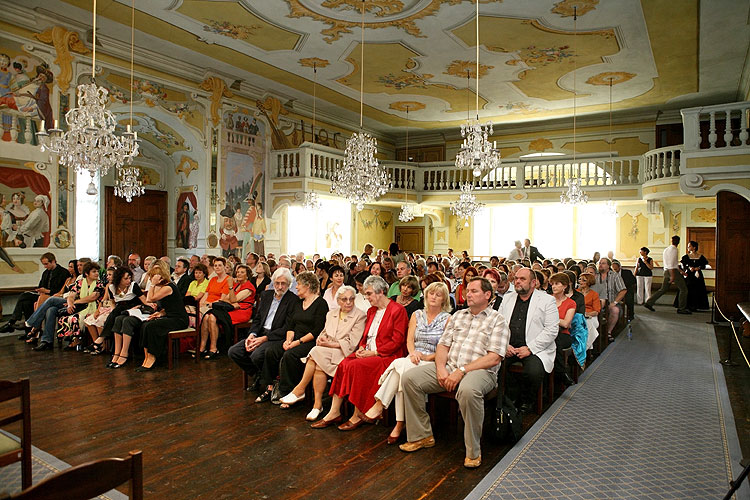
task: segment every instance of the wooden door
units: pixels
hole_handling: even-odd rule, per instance
[[[750,300],[750,248],[750,233],[747,226],[750,219],[750,202],[740,195],[732,192],[720,191],[717,196],[716,274],[715,298],[718,306],[727,317],[738,320],[743,317],[736,304]]]
[[[395,226],[395,240],[398,244],[400,249],[405,252],[412,252],[416,254],[424,254],[424,228],[422,227]]]
[[[716,228],[708,227],[687,227],[687,240],[685,243],[685,248],[687,248],[687,241],[696,241],[699,245],[698,251],[704,255],[712,268],[716,268]]]
[[[167,223],[172,219],[167,212],[167,192],[147,190],[143,195],[136,197],[129,203],[120,197],[114,196],[113,187],[107,187],[105,193],[105,206],[106,216],[105,237],[106,255],[117,255],[126,260],[129,254],[134,252],[139,254],[142,259],[151,254],[157,258],[166,255],[167,247]]]

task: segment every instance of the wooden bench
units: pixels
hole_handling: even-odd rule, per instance
[[[10,401],[19,398],[19,411],[0,417],[0,426],[4,426],[14,422],[21,421],[21,439],[20,443],[0,433],[0,467],[21,461],[21,472],[22,488],[29,488],[32,483],[32,462],[30,416],[30,385],[28,377],[18,381],[0,380],[0,402]]]
[[[194,327],[187,326],[187,328],[168,332],[167,347],[168,369],[172,370],[174,361],[179,355],[179,339],[184,338],[194,338],[195,344],[195,361],[197,362],[200,358],[199,345],[200,347],[200,308],[194,307],[188,312],[188,316],[194,318]],[[192,307],[192,304],[186,304],[188,305]]]

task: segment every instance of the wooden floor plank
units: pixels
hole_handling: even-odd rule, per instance
[[[184,357],[175,370],[158,369],[148,373],[136,373],[132,364],[118,370],[105,369],[106,357],[58,350],[36,353],[13,337],[0,337],[0,379],[30,378],[32,399],[32,444],[72,465],[108,456],[125,456],[129,450],[143,449],[145,490],[147,498],[191,499],[198,498],[400,498],[462,499],[502,457],[509,447],[483,442],[483,465],[474,472],[463,468],[464,449],[461,428],[447,426],[447,406],[439,407],[441,417],[435,428],[436,447],[407,455],[384,441],[390,429],[386,425],[364,426],[347,434],[332,427],[316,431],[304,420],[308,407],[281,410],[276,405],[254,403],[255,393],[243,392],[241,370],[225,357],[213,361],[196,363]]]

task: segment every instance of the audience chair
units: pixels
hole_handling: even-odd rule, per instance
[[[248,322],[241,323],[234,325],[233,326],[233,345],[239,342],[239,334],[240,330],[247,329],[249,329],[252,323],[251,321],[246,321]]]
[[[507,363],[504,361],[501,368],[501,380],[503,392],[505,392],[507,372],[520,374],[523,373],[523,364],[519,362]],[[552,404],[554,397],[554,370],[547,375],[548,397],[548,402]],[[537,395],[537,414],[540,415],[543,413],[543,409],[544,383],[541,383]]]
[[[200,311],[199,307],[193,307],[188,311],[188,316],[194,318],[194,327],[189,326],[185,329],[170,331],[168,334],[168,369],[172,370],[174,361],[179,355],[179,339],[184,338],[194,338],[196,351],[195,362],[201,358],[198,351],[200,343]],[[186,306],[192,306],[193,304],[186,300]]]
[[[599,322],[599,335],[597,341],[597,347],[598,353],[596,354],[601,354],[608,345],[609,344],[607,332],[608,307],[609,303],[607,300],[604,300],[600,312],[598,316]]]
[[[108,458],[90,462],[61,471],[47,478],[34,486],[12,496],[10,500],[56,500],[62,498],[69,500],[85,500],[99,496],[126,482],[130,482],[130,498],[134,500],[143,500],[143,490],[142,454],[140,450],[129,452],[129,456],[125,458]]]
[[[564,368],[567,372],[570,368],[570,373],[571,377],[575,383],[578,383],[579,373],[580,375],[581,368],[573,352],[573,348],[562,349],[563,360],[564,362]],[[569,362],[572,357],[572,363]]]
[[[0,403],[18,398],[20,399],[20,410],[16,413],[0,418],[0,428],[13,422],[22,421],[21,443],[0,433],[0,467],[21,461],[21,470],[22,488],[29,488],[32,483],[32,461],[30,415],[30,385],[28,377],[18,381],[0,380]]]
[[[449,422],[451,426],[458,426],[460,412],[457,400],[455,399],[456,395],[456,391],[443,391],[443,392],[431,394],[428,397],[428,413],[432,422],[435,423],[437,414],[436,407],[437,400],[442,399],[447,400],[449,405]],[[497,387],[485,395],[484,402],[495,400],[498,394],[498,390]],[[393,410],[394,421],[395,423],[395,410],[392,404],[390,409]]]

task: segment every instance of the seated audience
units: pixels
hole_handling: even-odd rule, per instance
[[[213,260],[213,268],[214,274],[207,285],[206,294],[203,299],[201,310],[204,314],[208,309],[208,305],[219,300],[225,299],[230,289],[233,285],[233,279],[226,273],[226,259],[222,257],[215,257]]]
[[[113,283],[115,268],[108,268],[106,274],[107,285],[104,288],[104,293],[94,312],[87,315],[83,318],[83,322],[92,340],[92,347],[84,349],[88,352],[98,353],[98,347],[102,344],[97,344],[98,337],[102,329],[114,307],[114,303],[110,289]]]
[[[248,279],[249,268],[243,264],[236,264],[234,282],[226,295],[222,295],[222,299],[208,304],[210,309],[202,316],[201,325],[201,339],[198,353],[205,359],[215,359],[219,354],[218,343],[220,330],[226,338],[231,337],[232,325],[240,324],[249,321],[252,315],[252,308],[255,301],[255,288]]]
[[[330,310],[338,306],[335,299],[336,294],[339,288],[344,285],[345,276],[345,272],[343,268],[337,265],[336,265],[329,268],[329,273],[331,280],[329,286],[322,295],[326,302],[327,302]]]
[[[345,285],[338,289],[336,296],[338,308],[330,309],[326,315],[325,325],[308,355],[302,378],[289,394],[280,399],[282,405],[290,405],[304,398],[306,386],[312,381],[314,393],[313,409],[306,415],[306,420],[311,421],[317,420],[323,408],[322,401],[327,382],[327,378],[335,375],[339,363],[353,352],[361,340],[365,325],[366,314],[355,306],[355,290],[351,287]]]
[[[300,380],[304,371],[304,365],[301,359],[307,356],[324,326],[326,314],[329,310],[327,302],[319,294],[319,282],[315,273],[305,272],[297,276],[297,295],[300,300],[293,304],[289,312],[284,343],[272,342],[265,352],[265,358],[261,371],[261,385],[266,386],[266,390],[257,398],[255,402],[264,402],[271,399],[275,378],[280,374],[279,387],[279,394],[288,394]],[[285,406],[295,403],[300,399],[296,399]]]
[[[271,273],[270,268],[267,262],[258,262],[254,268],[255,276],[252,281],[256,291],[255,300],[257,304],[260,300],[261,292],[267,290],[271,285]]]
[[[324,291],[331,285],[330,272],[331,265],[326,261],[321,260],[315,264],[315,273],[319,280],[319,286],[320,294],[323,295]]]
[[[240,341],[229,349],[228,356],[249,375],[258,374],[263,367],[266,349],[273,344],[283,344],[288,330],[289,315],[292,308],[300,299],[289,290],[292,280],[291,272],[285,268],[280,268],[271,276],[273,289],[260,292],[261,297],[252,321],[247,338]],[[257,377],[253,388],[258,389],[260,382],[260,377]]]
[[[193,297],[197,305],[201,302],[207,291],[209,280],[207,279],[208,271],[205,265],[199,262],[193,267],[193,275],[194,279],[190,283],[185,296]]]
[[[575,285],[578,281],[578,274],[570,270],[563,271],[567,276],[569,280],[569,284],[568,292],[566,292],[566,296],[572,299],[576,304],[576,313],[585,314],[585,303],[583,295],[579,291],[575,289]]]
[[[572,343],[572,339],[569,328],[574,316],[576,312],[576,303],[566,295],[570,292],[571,286],[569,276],[561,272],[551,276],[550,281],[552,292],[552,296],[555,300],[559,317],[559,331],[555,340],[556,346],[556,355],[554,363],[555,377],[557,380],[561,380],[567,385],[572,385],[574,382],[564,368],[564,363],[562,351],[571,347]]]
[[[100,280],[98,263],[88,263],[84,268],[84,274],[78,278],[67,296],[67,307],[57,309],[57,337],[70,341],[69,350],[77,347],[81,340],[81,326],[85,317],[97,310],[97,301],[104,295],[104,285]]]
[[[425,289],[424,309],[419,309],[411,316],[408,328],[406,345],[408,353],[406,357],[394,360],[379,379],[380,387],[375,395],[375,404],[373,408],[373,413],[379,413],[384,408],[388,408],[395,397],[396,425],[386,440],[388,444],[394,444],[398,439],[404,427],[405,419],[403,393],[401,378],[405,372],[412,368],[435,360],[435,352],[437,344],[447,325],[450,318],[450,298],[447,286],[441,282],[434,282]]]
[[[408,275],[401,279],[399,283],[400,289],[400,293],[391,299],[403,306],[406,310],[408,318],[417,310],[422,308],[422,302],[416,298],[419,294],[421,292],[418,280],[415,276]]]
[[[155,256],[147,256],[143,262],[143,269],[141,269],[141,273],[138,279],[138,283],[141,289],[145,291],[150,286],[148,283],[148,279],[146,276],[146,274],[153,264],[157,259]],[[134,274],[134,277],[138,275],[137,268],[135,269],[131,268]]]
[[[456,311],[440,339],[435,351],[435,360],[413,368],[405,372],[402,377],[407,434],[408,442],[399,446],[402,451],[412,452],[435,444],[429,417],[425,407],[425,399],[428,394],[456,390],[456,398],[464,421],[465,467],[476,468],[481,464],[481,454],[480,441],[484,417],[484,396],[497,386],[497,372],[508,344],[508,327],[501,313],[488,306],[492,293],[492,287],[486,279],[477,277],[468,282],[466,289],[467,309]]]
[[[510,336],[506,357],[509,363],[522,362],[523,371],[518,378],[518,383],[511,383],[507,385],[509,396],[523,412],[529,412],[545,374],[552,372],[556,349],[555,341],[559,330],[559,314],[554,297],[536,289],[536,277],[532,270],[524,268],[517,271],[514,282],[514,291],[508,293],[504,298],[499,311],[507,319]]]
[[[627,290],[622,302],[625,305],[628,316],[627,320],[632,320],[634,317],[634,311],[635,299],[637,288],[637,279],[631,270],[626,268],[622,268],[620,262],[617,260],[612,260],[612,270],[620,276]],[[706,298],[706,309],[708,303]]]
[[[144,269],[140,268],[141,259],[140,255],[136,253],[133,253],[128,256],[127,264],[133,273],[134,279],[136,283],[140,283],[142,277],[145,273]]]
[[[380,262],[375,261],[370,264],[369,268],[368,272],[369,270],[370,275],[377,276],[382,276],[384,273],[381,265]]]
[[[190,264],[188,260],[184,258],[180,258],[176,261],[174,273],[172,279],[176,286],[181,297],[185,296],[191,283],[194,279],[193,275],[188,272],[190,268]]]
[[[493,268],[489,268],[482,271],[482,276],[489,281],[492,287],[493,291],[492,296],[490,300],[490,305],[494,310],[498,310],[502,301],[502,296],[498,292],[498,286],[501,281],[501,277],[497,270]],[[507,275],[506,280],[507,282]]]
[[[315,428],[323,428],[341,421],[341,405],[347,396],[356,409],[350,420],[337,427],[343,431],[353,430],[364,423],[371,423],[382,417],[378,411],[368,414],[375,403],[374,396],[378,388],[377,382],[380,376],[393,360],[403,356],[405,352],[405,336],[408,324],[407,314],[404,307],[387,298],[388,285],[380,276],[370,276],[364,283],[364,293],[372,307],[368,311],[364,334],[356,351],[341,361],[334,377],[330,392],[333,397],[330,410],[324,418],[311,426]]]
[[[601,303],[597,292],[591,289],[596,280],[593,274],[583,273],[578,279],[580,293],[584,296],[585,314],[588,331],[587,349],[591,348],[595,340],[598,336],[598,329],[599,323],[598,318],[601,308]]]
[[[147,274],[149,281],[151,285],[148,290],[146,300],[150,303],[156,303],[160,309],[150,315],[141,328],[140,344],[144,351],[144,360],[142,365],[134,370],[140,372],[153,370],[157,359],[165,355],[168,331],[184,329],[189,323],[183,300],[176,287],[170,280],[170,274],[168,264],[157,259],[152,265]]]
[[[627,289],[619,274],[611,270],[611,260],[605,257],[599,260],[599,272],[596,276],[596,283],[593,288],[598,294],[601,300],[608,302],[607,311],[607,330],[608,340],[613,341],[612,333],[619,319],[621,304],[627,292]]]
[[[471,266],[467,266],[464,270],[462,274],[461,283],[457,287],[455,293],[455,297],[456,305],[457,309],[462,309],[467,307],[466,298],[466,291],[468,283],[471,279],[478,276],[478,273],[475,267]]]
[[[134,282],[132,269],[126,267],[119,267],[114,272],[112,282],[109,286],[109,292],[114,302],[114,307],[99,333],[99,337],[94,341],[92,354],[102,354],[104,340],[112,334],[114,338],[114,347],[113,356],[107,366],[111,368],[115,364],[125,363],[128,357],[129,348],[132,338],[139,330],[141,323],[139,318],[129,315],[127,310],[147,304],[145,295],[138,284]]]

